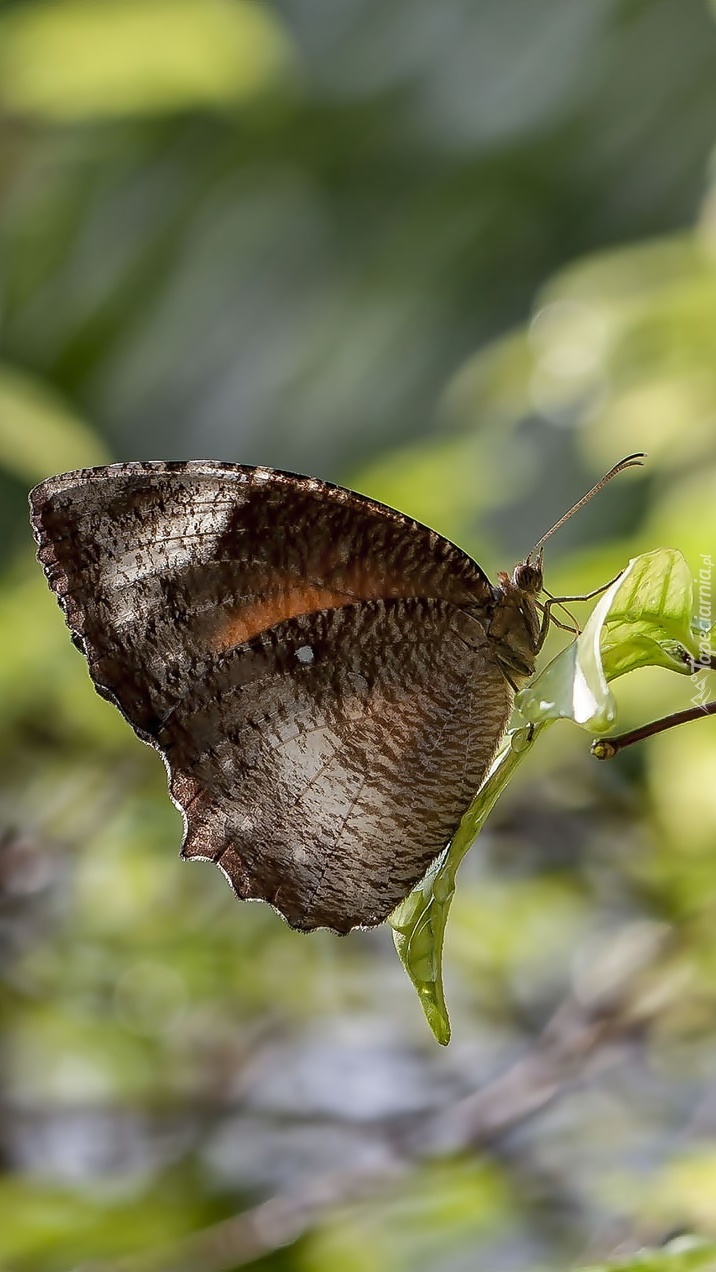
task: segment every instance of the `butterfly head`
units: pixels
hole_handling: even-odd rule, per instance
[[[545,542],[576,512],[584,506],[603,486],[624,469],[643,464],[644,455],[640,452],[628,456],[617,464],[541,537],[522,562],[516,565],[511,576],[505,573],[498,574],[498,585],[495,591],[495,607],[491,617],[488,634],[496,647],[498,659],[509,682],[516,688],[532,676],[535,669],[536,658],[546,638],[551,619],[550,606],[556,602],[553,597],[544,604],[538,599],[543,590],[543,551]]]
[[[512,577],[512,583],[517,590],[537,598],[543,589],[542,556],[540,551],[538,559],[534,564],[528,558],[515,566]]]

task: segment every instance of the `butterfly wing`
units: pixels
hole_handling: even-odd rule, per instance
[[[220,865],[240,897],[271,901],[293,926],[308,929],[324,926],[340,931],[380,923],[418,880],[451,837],[487,769],[506,726],[512,696],[480,623],[448,602],[412,599],[364,602],[290,619],[224,654],[168,716],[158,738],[171,772],[171,792],[188,819],[183,855],[211,859]]]
[[[453,544],[395,511],[337,486],[272,470],[192,460],[186,463],[127,463],[69,473],[46,480],[31,492],[30,503],[39,559],[63,609],[75,642],[86,655],[97,690],[116,703],[140,737],[153,742],[162,717],[219,653],[297,614],[383,597],[434,597],[460,603],[490,603],[493,589],[479,567]]]
[[[240,896],[270,900],[294,926],[348,928],[382,921],[449,839],[490,761],[507,721],[511,697],[479,618],[494,596],[478,565],[448,541],[386,507],[325,483],[268,470],[193,461],[185,464],[124,464],[51,478],[31,492],[38,555],[99,692],[116,703],[139,735],[163,751],[170,771],[172,795],[188,819],[183,854],[217,860]]]

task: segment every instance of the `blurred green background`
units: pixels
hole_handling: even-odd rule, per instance
[[[534,751],[463,869],[446,942],[446,976],[455,1040],[446,1052],[435,1046],[385,929],[341,938],[293,934],[268,907],[236,904],[218,871],[177,862],[181,820],[166,798],[163,765],[95,694],[34,560],[25,507],[28,487],[52,472],[113,459],[210,457],[296,469],[356,487],[425,521],[469,550],[490,573],[509,567],[574,499],[623,453],[648,450],[648,468],[621,477],[548,545],[545,574],[551,590],[583,591],[609,578],[638,550],[681,547],[697,576],[716,558],[716,187],[710,185],[716,129],[716,21],[705,0],[407,0],[28,0],[0,5],[0,1265],[4,1272],[227,1272],[250,1264],[289,1272],[547,1272],[618,1257],[686,1230],[716,1239],[716,726],[707,721],[664,735],[604,766],[589,758],[587,736],[560,723]],[[664,671],[647,671],[616,685],[625,726],[689,704],[698,687]]]

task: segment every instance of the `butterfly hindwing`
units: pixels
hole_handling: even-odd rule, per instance
[[[365,602],[288,620],[225,654],[168,717],[159,738],[171,772],[171,791],[188,818],[184,855],[213,859],[222,867],[240,896],[271,901],[294,926],[309,929],[324,925],[340,931],[381,922],[420,877],[449,840],[488,767],[507,722],[512,695],[494,660],[480,623],[446,602],[414,599]]]

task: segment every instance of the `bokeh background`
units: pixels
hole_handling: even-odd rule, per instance
[[[28,488],[51,472],[114,459],[212,457],[307,471],[384,499],[458,541],[491,573],[511,566],[569,503],[625,452],[648,450],[648,468],[621,477],[550,542],[545,561],[551,590],[583,591],[609,578],[638,550],[681,547],[697,577],[716,557],[716,195],[710,186],[716,130],[716,13],[700,0],[27,0],[0,5],[0,1267],[11,1272],[226,1272],[248,1265],[295,1272],[550,1272],[618,1257],[684,1232],[716,1237],[716,727],[708,720],[665,734],[603,766],[589,757],[589,737],[565,722],[548,732],[506,795],[462,871],[445,950],[454,1040],[446,1051],[434,1044],[386,929],[346,937],[293,934],[267,906],[237,905],[218,870],[177,862],[181,820],[168,801],[162,764],[95,694],[34,560],[25,507]],[[626,726],[689,704],[697,687],[665,671],[643,671],[616,685]]]

